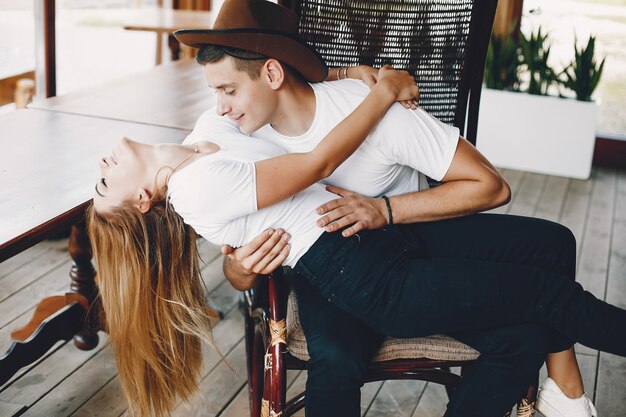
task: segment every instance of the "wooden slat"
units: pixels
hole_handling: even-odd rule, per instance
[[[127,408],[125,400],[123,396],[119,380],[116,376],[105,385],[92,397],[72,414],[73,417],[116,417],[122,414]]]
[[[384,381],[376,381],[374,382],[366,383],[361,390],[361,412],[364,416],[370,408],[372,404],[376,398],[382,388]]]
[[[98,353],[105,345],[107,341],[107,337],[105,333],[100,333],[100,339],[98,347],[91,351],[80,351],[71,343],[66,343],[52,355],[43,360],[40,364],[25,375],[9,386],[0,394],[0,400],[16,403],[21,403],[31,406],[42,398],[55,387],[77,369],[82,366]]]
[[[534,216],[540,218],[557,222],[561,215],[566,193],[567,193],[570,183],[570,179],[561,177],[549,176],[546,185],[538,204]]]
[[[413,417],[441,417],[445,412],[448,399],[445,388],[441,384],[428,383],[412,416]]]
[[[25,251],[18,254],[0,263],[0,280],[1,280],[7,275],[16,271],[22,267],[26,267],[29,262],[41,255],[41,254],[50,250],[49,246],[45,244],[37,245],[32,247],[30,251]],[[0,281],[0,289],[3,288],[5,284]]]
[[[291,370],[287,371],[288,384],[287,397],[286,395],[287,400],[300,393],[306,390],[307,371]],[[293,417],[305,417],[305,412],[303,408],[293,415]]]
[[[250,410],[248,396],[246,387],[243,387],[239,392],[234,398],[232,402],[224,409],[220,417],[239,417],[246,416],[250,415]]]
[[[592,195],[590,208],[587,218],[584,241],[580,253],[580,260],[577,280],[589,291],[601,299],[605,299],[605,291],[608,267],[611,230],[613,221],[616,183],[616,175],[615,171],[599,168],[593,172],[595,183]]]
[[[508,214],[524,216],[533,216],[547,181],[547,176],[533,173],[526,173],[520,185],[516,195],[513,199]]]
[[[626,415],[626,390],[625,386],[626,366],[626,359],[617,356],[604,353],[600,353],[600,362],[598,376],[596,399],[596,405],[599,416],[614,417],[620,417]]]
[[[70,258],[67,252],[67,240],[56,242],[54,246],[50,245],[41,246],[42,250],[32,251],[32,260],[20,268],[12,271],[0,278],[0,312],[3,301],[16,294],[19,290],[23,290],[32,283],[37,281],[54,270],[67,263]],[[7,312],[2,314],[4,319],[11,319],[11,313]],[[66,272],[67,281],[69,284],[69,268]],[[0,318],[0,328],[4,325],[3,320]],[[21,312],[15,311],[16,315]],[[0,266],[4,266],[3,262]]]
[[[385,381],[376,398],[367,412],[366,417],[386,417],[391,415],[401,417],[411,417],[418,404],[419,397],[426,385],[425,381],[403,380],[392,380]]]
[[[115,362],[112,350],[108,347],[97,352],[89,361],[86,365],[79,368],[65,379],[44,397],[26,411],[23,417],[64,417],[69,415],[95,394],[101,387],[109,382],[116,374]]]
[[[173,417],[216,417],[237,393],[245,387],[247,380],[245,354],[245,346],[242,339],[236,346],[226,357],[226,361],[220,361],[218,365],[202,380],[199,386],[202,397],[197,397],[189,404],[182,404],[173,412]]]
[[[63,290],[69,290],[69,273],[71,265],[71,260],[66,260],[48,273],[35,281],[30,286],[23,288],[4,300],[0,304],[0,327],[3,327],[14,318],[37,304],[42,299],[48,296],[62,293]]]
[[[624,308],[626,307],[626,256],[625,252],[626,244],[626,176],[622,170],[618,176],[615,208],[615,214],[612,231],[611,250],[607,290],[607,301]],[[626,391],[625,387],[626,359],[605,353],[600,353],[597,383],[596,403],[600,416],[621,416],[626,415]]]
[[[569,189],[566,195],[562,213],[560,219],[560,223],[568,227],[573,233],[576,238],[577,244],[577,263],[580,264],[580,249],[583,243],[584,233],[591,196],[595,182],[595,174],[592,173],[591,179],[586,181],[578,180],[571,180]]]
[[[20,415],[22,411],[27,407],[21,404],[17,404],[1,401],[0,402],[0,416],[7,417],[11,417]]]
[[[626,205],[626,174],[623,170],[619,175],[617,183],[617,191],[615,197],[615,202],[614,219],[612,227],[610,250],[610,259],[608,271],[607,296],[605,300],[626,309]]]

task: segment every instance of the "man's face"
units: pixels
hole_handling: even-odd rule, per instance
[[[271,88],[266,69],[262,67],[260,75],[257,79],[252,79],[248,73],[237,69],[233,58],[225,57],[219,61],[204,65],[205,78],[209,86],[215,90],[217,95],[217,111],[219,115],[228,116],[239,126],[241,133],[250,134],[267,124],[271,122],[277,106],[276,91]]]

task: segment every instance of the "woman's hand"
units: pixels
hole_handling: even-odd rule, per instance
[[[355,79],[361,79],[371,90],[374,86],[378,81],[378,75],[379,71],[372,67],[365,65],[360,65],[354,68],[356,75]]]
[[[362,81],[371,89],[375,86],[379,78],[379,70],[367,65],[359,65],[352,67],[338,67],[330,68],[326,81],[330,81],[348,78],[360,80]],[[402,106],[408,109],[415,109],[418,107],[419,97],[419,86],[414,97],[408,100],[404,100],[398,101]]]
[[[365,65],[360,65],[354,68],[356,74],[354,78],[361,79],[371,90],[378,81],[379,74],[379,70],[369,66]],[[408,109],[416,109],[418,105],[420,93],[419,92],[419,88],[418,86],[416,95],[412,99],[399,101],[402,106]]]
[[[419,96],[419,90],[413,77],[406,71],[400,71],[393,69],[390,65],[386,65],[378,70],[377,83],[375,87],[384,88],[393,94],[395,98],[395,100],[401,102],[405,108],[417,109],[417,99]]]

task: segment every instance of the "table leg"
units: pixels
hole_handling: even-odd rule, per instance
[[[156,65],[160,65],[162,62],[162,36],[163,36],[161,32],[157,31],[156,34],[157,39],[156,46],[156,50],[155,61]]]
[[[91,255],[89,241],[86,233],[84,221],[72,226],[68,247],[68,251],[74,262],[70,271],[71,285],[71,291],[63,295],[48,297],[40,302],[30,322],[25,326],[12,332],[12,337],[14,341],[4,355],[0,357],[0,385],[4,384],[21,368],[34,362],[43,356],[58,340],[69,340],[73,338],[76,346],[84,351],[95,348],[98,343],[98,336],[97,331],[101,328],[98,318],[99,307],[95,305],[98,291],[95,282],[95,270],[91,262]]]
[[[95,281],[96,272],[91,261],[92,258],[90,245],[86,230],[86,226],[84,221],[72,226],[71,234],[68,245],[68,250],[74,262],[70,272],[70,276],[72,281],[70,289],[74,292],[81,295],[87,299],[89,307],[85,313],[85,319],[82,328],[74,337],[74,342],[77,347],[82,350],[89,350],[95,348],[98,343],[98,336],[97,332],[101,327],[98,321],[98,306],[94,306],[93,303],[96,298],[98,291]]]

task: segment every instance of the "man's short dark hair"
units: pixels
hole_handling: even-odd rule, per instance
[[[204,45],[199,50],[196,57],[196,61],[202,65],[218,62],[226,56],[232,57],[235,63],[237,70],[246,72],[253,80],[258,78],[262,67],[269,57],[260,54],[236,48],[214,45]]]

